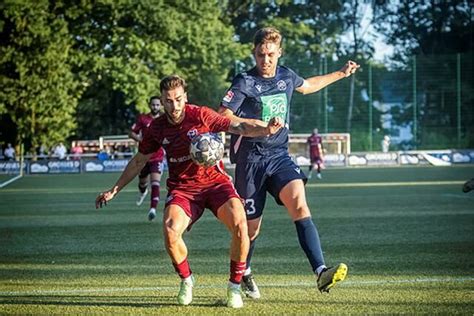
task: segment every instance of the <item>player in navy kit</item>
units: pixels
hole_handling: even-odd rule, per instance
[[[205,208],[209,208],[213,213],[229,230],[232,236],[230,251],[230,276],[227,291],[227,307],[238,308],[243,306],[240,285],[246,262],[249,244],[244,206],[229,177],[219,164],[208,168],[198,165],[191,160],[189,149],[191,139],[198,134],[210,132],[214,133],[227,131],[252,137],[275,134],[282,126],[282,119],[273,117],[268,123],[254,121],[240,122],[222,116],[206,107],[201,107],[187,103],[186,85],[184,79],[173,75],[164,78],[160,83],[161,99],[166,114],[154,120],[144,133],[138,152],[130,161],[114,186],[109,190],[98,195],[96,199],[96,208],[101,207],[109,201],[138,174],[150,157],[162,146],[166,151],[169,168],[167,183],[168,192],[163,217],[163,229],[166,249],[181,280],[178,303],[182,305],[191,304],[194,280],[188,260],[188,252],[182,236],[202,215]]]
[[[246,119],[258,119],[266,122],[271,117],[281,117],[285,122],[285,127],[271,137],[250,138],[240,135],[232,135],[230,148],[231,162],[236,163],[235,176],[235,184],[238,192],[245,200],[249,236],[251,241],[246,270],[243,278],[242,287],[247,296],[259,299],[260,293],[251,272],[250,265],[256,239],[260,230],[267,191],[271,194],[280,205],[284,205],[295,224],[300,244],[306,255],[317,278],[318,289],[322,292],[327,291],[346,276],[347,266],[342,263],[330,268],[326,267],[317,230],[314,224],[306,201],[304,184],[307,180],[305,175],[290,157],[288,152],[289,108],[294,89],[303,94],[313,93],[343,78],[348,77],[356,71],[359,65],[350,60],[338,71],[328,74],[304,79],[287,67],[278,66],[278,60],[282,53],[281,43],[282,37],[278,30],[271,28],[263,28],[255,33],[253,53],[257,65],[246,72],[237,75],[222,101],[219,111],[224,116],[233,118],[238,117],[242,122]]]

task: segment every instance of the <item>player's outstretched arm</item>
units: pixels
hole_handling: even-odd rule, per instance
[[[232,122],[228,132],[232,133],[237,134],[249,137],[258,137],[267,136],[275,134],[278,130],[284,126],[284,122],[283,119],[276,117],[273,118],[267,123],[257,119],[253,119],[243,118],[237,116],[229,109],[223,106],[221,106],[218,111],[221,115],[229,118]]]
[[[297,91],[303,94],[307,94],[316,92],[337,81],[344,78],[348,77],[356,72],[360,65],[359,65],[353,61],[349,61],[339,70],[328,74],[306,78],[302,86],[296,88],[296,92]]]
[[[283,127],[284,123],[283,119],[279,117],[274,117],[267,123],[263,123],[264,125],[263,127],[259,120],[248,120],[242,121],[240,120],[232,121],[228,131],[231,133],[238,134],[248,137],[256,137],[269,136],[277,133],[279,129]]]
[[[148,160],[152,154],[147,155],[141,154],[139,151],[129,162],[119,178],[115,184],[110,190],[100,193],[97,197],[95,201],[96,208],[100,208],[106,205],[108,201],[112,200],[118,192],[137,176]]]

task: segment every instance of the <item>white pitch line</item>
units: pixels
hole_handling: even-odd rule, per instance
[[[21,178],[23,176],[20,174],[11,179],[0,184],[0,188],[2,188],[15,181]]]
[[[59,295],[64,294],[73,295],[77,294],[98,293],[128,292],[147,291],[176,291],[178,285],[174,286],[152,287],[121,287],[107,288],[85,289],[59,290],[42,290],[20,291],[0,291],[0,296],[50,295]],[[474,282],[474,277],[459,277],[457,278],[434,278],[412,279],[390,280],[352,281],[346,281],[340,284],[341,287],[350,286],[394,285],[399,284],[435,283],[455,283]],[[279,288],[291,286],[298,287],[306,287],[311,288],[317,286],[312,282],[287,282],[283,283],[263,283],[259,284],[259,287],[266,288]],[[225,284],[220,285],[197,285],[196,288],[212,289],[217,288],[226,288]]]
[[[365,182],[355,183],[310,183],[305,185],[308,187],[325,187],[330,188],[337,187],[335,188],[348,187],[376,187],[407,186],[423,186],[446,185],[461,185],[465,182],[461,181],[417,181],[413,182],[409,181],[407,182],[369,182],[363,183]]]
[[[446,193],[448,194],[442,194],[442,196],[449,197],[457,198],[468,199],[474,198],[474,195],[467,194],[460,192],[462,193],[456,194],[452,194]]]
[[[428,186],[451,185],[457,185],[461,186],[465,181],[407,181],[405,182],[384,182],[338,183],[307,183],[306,187],[331,188],[336,188],[367,187],[382,187],[405,186]],[[70,188],[14,188],[8,189],[3,189],[1,192],[10,193],[18,192],[27,193],[25,192],[38,193],[53,193],[70,194],[97,193],[101,193],[100,189],[92,189],[84,188],[71,190]],[[135,188],[126,188],[120,191],[123,192],[135,192]]]

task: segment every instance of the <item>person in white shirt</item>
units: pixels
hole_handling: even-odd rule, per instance
[[[10,144],[9,142],[6,149],[5,147],[4,154],[5,160],[14,160],[16,155],[15,150],[12,146],[11,142]]]
[[[53,155],[54,156],[61,160],[63,160],[66,158],[67,150],[63,143],[61,142],[56,146],[54,150]]]

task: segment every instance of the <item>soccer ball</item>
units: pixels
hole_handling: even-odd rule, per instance
[[[191,158],[195,163],[203,166],[210,167],[215,165],[223,158],[224,152],[224,145],[221,139],[217,134],[209,133],[204,133],[194,137],[191,141],[190,148],[190,152]]]

